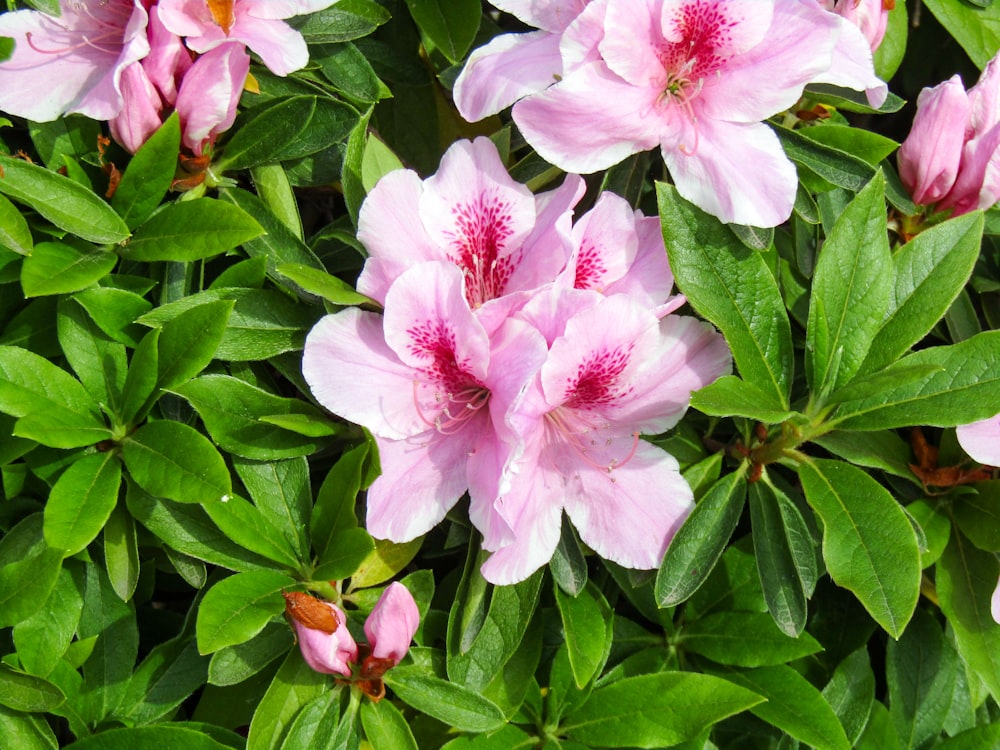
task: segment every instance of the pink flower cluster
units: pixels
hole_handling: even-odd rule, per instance
[[[789,218],[798,184],[796,172],[772,130],[763,121],[795,104],[807,83],[829,83],[865,91],[874,107],[885,100],[888,88],[875,76],[870,43],[854,20],[827,10],[828,0],[503,0],[492,3],[539,31],[499,36],[473,53],[454,86],[455,103],[464,118],[473,122],[513,104],[512,117],[529,144],[546,160],[567,171],[588,173],[606,169],[630,155],[658,147],[680,194],[724,221],[770,228]]]
[[[301,593],[285,594],[287,615],[295,632],[303,658],[310,667],[319,672],[350,677],[359,682],[363,691],[377,701],[385,693],[381,678],[385,671],[398,663],[406,654],[419,624],[419,611],[411,594],[403,584],[394,581],[384,591],[364,624],[364,630],[368,643],[361,650],[347,627],[346,615],[337,605]],[[352,669],[352,665],[358,665],[357,670]]]
[[[582,178],[570,174],[559,188],[536,195],[509,177],[491,140],[455,143],[443,157],[438,173],[425,180],[407,169],[387,174],[370,193],[360,212],[358,236],[370,254],[356,287],[385,306],[383,315],[351,308],[323,318],[307,337],[302,370],[316,399],[334,413],[368,428],[378,444],[383,472],[367,492],[367,528],[374,536],[404,542],[428,532],[468,492],[470,518],[492,554],[483,567],[485,578],[500,585],[521,581],[549,561],[558,543],[564,510],[587,545],[603,557],[630,568],[656,568],[672,536],[692,507],[692,494],[672,456],[639,435],[661,433],[678,423],[693,392],[731,369],[730,353],[722,337],[705,323],[671,313],[685,301],[675,294],[658,221],[634,211],[621,197],[603,192],[590,210],[573,221],[574,207],[585,192]]]
[[[326,8],[338,0],[60,0],[61,13],[57,18],[29,9],[0,15],[0,35],[16,40],[12,57],[0,64],[0,110],[37,121],[49,121],[68,113],[80,113],[94,119],[108,121],[113,138],[134,153],[173,110],[180,115],[184,146],[197,156],[231,125],[250,66],[249,46],[274,73],[283,76],[307,64],[308,52],[301,36],[281,19]]]

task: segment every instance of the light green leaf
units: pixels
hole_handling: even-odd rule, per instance
[[[40,677],[30,675],[0,663],[0,704],[18,711],[43,713],[52,711],[65,701],[65,695],[56,685]]]
[[[176,111],[152,134],[133,156],[125,170],[111,200],[111,205],[123,219],[129,228],[133,230],[147,220],[167,193],[177,170],[181,133],[179,118]]]
[[[476,36],[482,16],[482,6],[475,0],[449,0],[445,2],[438,0],[407,0],[407,5],[414,20],[421,30],[452,63],[458,63],[464,58]]]
[[[44,510],[44,534],[48,544],[68,557],[81,551],[100,533],[116,505],[121,477],[121,463],[114,452],[107,452],[87,455],[73,463],[58,479],[52,489]]]
[[[122,257],[135,261],[192,261],[210,257],[230,250],[263,234],[264,230],[254,218],[238,207],[224,201],[210,198],[198,199],[168,204],[154,214],[136,230],[132,238],[121,251]]]
[[[386,700],[375,703],[366,700],[362,705],[360,715],[366,738],[374,750],[417,750],[418,746],[407,721],[399,711],[391,702]]]
[[[981,69],[992,59],[1000,45],[1000,5],[992,3],[987,7],[976,7],[971,3],[956,2],[952,0],[925,0],[925,4],[951,35],[956,39],[972,60]]]
[[[800,465],[799,474],[807,500],[823,520],[823,555],[829,572],[835,583],[852,591],[876,621],[894,638],[898,638],[912,615],[919,595],[921,578],[920,553],[914,529],[902,509],[889,493],[867,473],[851,465],[833,460],[817,459]]]
[[[286,607],[281,592],[294,588],[296,584],[293,579],[276,572],[261,571],[240,573],[225,578],[211,588],[205,595],[197,609],[196,632],[199,652],[203,654],[210,654],[225,647],[246,642],[262,631],[271,619],[281,614]]]
[[[568,649],[569,660],[577,688],[582,689],[599,673],[609,655],[613,638],[614,613],[600,590],[591,582],[575,597],[566,594],[557,586],[553,589],[563,626],[563,633]]]
[[[766,424],[779,424],[793,417],[795,412],[783,409],[768,408],[768,396],[756,386],[735,376],[727,375],[692,393],[691,406],[710,416],[731,417],[742,417],[762,422]]]
[[[5,248],[21,255],[30,255],[32,251],[33,241],[28,224],[18,208],[0,194],[0,247]]]
[[[474,732],[489,732],[502,726],[506,720],[500,709],[493,703],[475,691],[454,682],[450,682],[428,674],[421,667],[396,667],[385,674],[384,681],[395,693],[399,699],[413,708],[461,731]]]
[[[718,663],[746,667],[755,667],[780,664],[819,652],[823,648],[810,634],[802,633],[797,637],[792,637],[781,631],[770,615],[746,612],[720,612],[702,617],[685,625],[681,637],[681,643],[683,648],[702,655]]]
[[[94,248],[84,250],[59,242],[40,242],[35,247],[31,255],[24,259],[21,268],[21,283],[26,297],[33,297],[69,293],[85,289],[110,273],[118,262],[116,254]]]
[[[277,271],[307,291],[320,297],[336,305],[355,305],[366,304],[379,305],[376,301],[355,291],[350,285],[338,278],[316,268],[299,264],[286,264],[278,265]]]
[[[175,387],[186,382],[203,370],[211,361],[224,337],[228,321],[234,307],[234,302],[227,300],[219,300],[188,309],[163,324],[158,341],[158,384],[160,388],[167,389]]]

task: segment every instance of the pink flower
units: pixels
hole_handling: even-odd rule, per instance
[[[959,426],[956,431],[959,443],[965,452],[976,461],[982,464],[992,466],[1000,466],[1000,413],[996,416],[967,425]]]
[[[796,172],[771,129],[761,121],[795,104],[807,83],[822,80],[854,86],[854,73],[845,66],[842,82],[834,64],[837,42],[848,22],[821,9],[813,0],[644,0],[592,0],[562,34],[560,48],[563,62],[561,79],[544,90],[527,96],[513,106],[513,118],[529,143],[545,159],[567,171],[588,173],[608,168],[629,155],[659,146],[680,194],[725,221],[767,227],[781,223],[790,215],[797,186]]]
[[[419,611],[411,594],[405,586],[398,582],[393,582],[386,588],[365,622],[364,629],[371,650],[370,658],[389,661],[393,665],[398,664],[408,651],[419,624]]]
[[[164,25],[175,34],[186,38],[187,46],[201,54],[227,42],[240,41],[255,52],[273,73],[284,76],[305,66],[308,61],[308,51],[302,35],[282,20],[293,16],[315,12],[333,5],[338,0],[196,0],[160,0],[159,6]]]
[[[980,208],[988,208],[1000,200],[1000,64],[996,57],[987,64],[977,84],[966,92],[958,75],[932,88],[925,88],[918,97],[916,114],[910,133],[899,149],[897,159],[901,179],[916,203],[938,211],[950,209],[955,216]]]
[[[242,44],[229,43],[218,46],[198,57],[184,75],[178,90],[175,107],[180,117],[183,144],[197,156],[201,156],[206,146],[213,144],[218,135],[229,129],[235,120],[237,108],[249,70],[250,58]]]
[[[679,473],[677,461],[663,450],[639,438],[640,433],[657,434],[675,425],[685,411],[692,391],[707,384],[731,368],[730,352],[721,336],[695,319],[671,315],[660,319],[628,295],[601,296],[591,291],[554,290],[539,294],[516,315],[539,330],[550,344],[546,359],[526,388],[507,410],[505,420],[518,442],[507,446],[498,496],[489,508],[473,504],[469,514],[484,536],[483,547],[494,552],[481,569],[487,580],[501,585],[521,581],[549,560],[559,540],[562,514],[565,510],[584,542],[602,556],[629,568],[656,568],[669,542],[693,505],[691,490]]]
[[[351,664],[358,660],[358,647],[348,629],[344,612],[332,603],[320,600],[307,594],[294,592],[283,594],[286,601],[286,614],[295,632],[303,658],[314,671],[351,677]]]
[[[895,6],[895,0],[819,0],[820,4],[827,10],[838,14],[859,28],[869,45],[872,52],[876,50],[884,37],[887,26],[889,13]]]
[[[78,2],[60,1],[61,16],[53,17],[36,11],[26,10],[0,14],[0,35],[15,39],[15,49],[10,59],[0,63],[0,110],[37,121],[49,121],[67,113],[80,113],[97,120],[107,120],[118,114],[123,105],[121,77],[124,70],[150,52],[146,36],[147,14],[141,0],[113,0]]]
[[[507,404],[544,355],[544,341],[512,348],[499,339],[493,342],[467,303],[461,270],[453,264],[438,261],[417,264],[402,274],[385,295],[385,316],[349,309],[323,318],[306,337],[302,371],[316,399],[332,412],[366,427],[376,436],[383,472],[367,492],[367,528],[374,536],[399,542],[413,539],[437,525],[467,489],[475,496],[495,494],[496,469],[488,463],[499,451],[491,416],[496,404]]]
[[[135,153],[162,124],[163,103],[159,93],[148,77],[142,62],[136,62],[126,67],[121,76],[121,89],[123,100],[123,107],[119,113],[108,120],[111,136],[130,153]]]

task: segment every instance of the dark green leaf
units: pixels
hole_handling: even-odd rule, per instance
[[[119,410],[121,394],[126,375],[126,353],[124,345],[108,337],[94,322],[85,310],[72,299],[65,298],[59,302],[57,310],[57,335],[65,357],[91,395],[106,410],[117,415]]]
[[[181,133],[179,118],[175,112],[152,134],[133,156],[125,170],[110,203],[132,231],[148,219],[167,193],[177,170]]]
[[[381,701],[376,703],[365,701],[361,707],[361,719],[366,738],[374,750],[417,750],[418,747],[406,719],[390,701]]]
[[[285,605],[281,593],[295,586],[295,581],[287,576],[274,572],[260,571],[235,574],[220,581],[207,592],[199,605],[196,624],[198,648],[202,654],[212,653],[225,647],[246,642],[262,631],[270,620],[284,611]]]
[[[660,215],[671,268],[681,291],[696,310],[719,328],[732,348],[734,358],[743,378],[761,390],[768,398],[761,406],[774,410],[787,410],[793,359],[790,327],[778,286],[760,253],[744,248],[725,225],[679,197],[672,187],[658,182],[657,189]]]
[[[482,8],[476,0],[450,0],[446,3],[439,0],[407,0],[406,4],[419,28],[452,63],[458,63],[464,58],[476,36],[482,15]]]
[[[848,153],[821,144],[809,139],[797,131],[774,125],[773,130],[777,135],[787,156],[793,163],[807,168],[823,179],[834,185],[855,192],[860,191],[876,174],[875,167]]]
[[[587,583],[588,575],[587,563],[580,545],[576,532],[568,518],[564,515],[562,521],[561,537],[550,563],[550,570],[556,583],[561,590],[571,596],[577,596],[583,590]]]
[[[268,623],[260,633],[247,641],[220,649],[213,653],[208,670],[208,680],[210,684],[224,686],[237,684],[257,673],[280,656],[284,656],[294,644],[293,630],[283,621]]]
[[[893,637],[898,638],[912,615],[919,595],[921,578],[920,555],[915,532],[902,509],[887,491],[865,472],[848,464],[822,458],[800,465],[799,474],[807,500],[823,520],[823,555],[829,572],[835,583],[852,591],[876,621]]]
[[[228,251],[263,234],[264,230],[254,218],[240,208],[224,201],[210,198],[199,199],[168,204],[154,214],[136,230],[134,235],[121,251],[124,258],[135,261],[194,261]]]
[[[719,663],[745,667],[755,667],[780,664],[816,653],[822,649],[819,643],[807,633],[792,637],[782,632],[770,615],[745,612],[721,612],[705,616],[687,624],[683,629],[681,643],[683,648],[702,655]]]
[[[161,725],[111,729],[82,739],[68,746],[66,750],[228,750],[232,750],[229,746],[196,729],[175,725]]]
[[[599,673],[608,657],[612,643],[614,614],[600,590],[591,582],[575,597],[563,593],[559,586],[555,587],[555,596],[563,626],[563,633],[568,649],[568,655],[577,688],[582,689]]]
[[[115,711],[115,715],[128,724],[144,724],[153,723],[171,715],[178,707],[206,682],[208,660],[198,653],[194,638],[189,635],[184,635],[157,645],[140,663],[130,681],[121,705]]]
[[[1000,488],[997,482],[989,481],[976,484],[977,494],[964,494],[956,498],[951,507],[952,517],[967,538],[980,549],[993,552],[1000,551]]]
[[[454,682],[450,682],[428,674],[418,667],[397,667],[386,673],[384,680],[400,700],[419,711],[459,730],[471,732],[487,732],[497,729],[505,723],[505,716],[496,705],[475,691]]]
[[[203,370],[213,358],[223,338],[235,304],[228,300],[219,300],[188,309],[163,324],[158,341],[158,386],[164,389],[173,388],[186,382]]]
[[[298,24],[299,30],[310,44],[347,41],[370,35],[379,26],[390,20],[391,16],[388,10],[372,0],[342,0],[334,6],[304,17],[302,23]]]
[[[867,649],[863,647],[847,656],[837,667],[829,683],[824,687],[822,694],[837,715],[851,744],[856,743],[869,720],[875,696],[875,677],[870,664]]]

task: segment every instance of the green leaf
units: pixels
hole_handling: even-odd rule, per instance
[[[912,615],[919,595],[921,578],[920,553],[913,527],[900,506],[884,488],[865,472],[851,465],[831,460],[818,459],[800,465],[799,474],[807,500],[823,520],[823,556],[833,581],[853,592],[876,621],[894,638],[898,638]]]
[[[675,745],[693,738],[719,721],[760,703],[762,699],[753,692],[711,675],[683,672],[664,672],[625,678],[594,691],[588,701],[565,719],[560,727],[560,734],[589,746],[655,748]]]
[[[693,393],[691,399],[691,406],[710,416],[727,417],[731,416],[742,417],[769,424],[779,424],[793,417],[795,412],[782,409],[768,408],[769,397],[756,386],[735,376],[726,375]]]
[[[892,262],[894,283],[887,318],[881,324],[862,367],[863,372],[874,372],[892,363],[926,335],[947,311],[968,280],[980,252],[983,225],[981,212],[972,212],[944,222],[921,233],[894,253]]]
[[[1000,741],[1000,723],[993,723],[969,729],[951,737],[942,739],[939,743],[934,746],[937,750],[978,750],[989,747],[995,747]]]
[[[271,619],[281,614],[286,607],[280,593],[296,586],[295,580],[276,572],[261,571],[234,574],[217,583],[206,593],[198,608],[196,623],[196,633],[199,653],[210,654],[223,648],[248,641],[262,631]]]
[[[127,290],[104,287],[97,287],[77,293],[73,297],[88,313],[92,319],[105,334],[118,341],[134,348],[138,343],[143,329],[133,322],[153,306],[140,295]]]
[[[210,436],[224,450],[237,456],[264,461],[313,454],[324,442],[297,433],[275,428],[272,422],[264,422],[261,418],[282,415],[307,415],[322,419],[323,413],[308,403],[298,399],[280,397],[243,381],[226,375],[211,374],[202,376],[172,388],[173,392],[188,400],[201,417]]]
[[[313,580],[342,580],[349,577],[353,579],[355,573],[374,550],[374,541],[364,528],[349,528],[337,531],[323,554],[317,560],[313,574]]]
[[[905,0],[896,3],[890,12],[888,18],[885,36],[873,54],[876,75],[884,81],[889,81],[898,69],[903,59],[906,49],[908,35],[909,21]]]
[[[832,422],[838,429],[855,430],[877,430],[916,425],[948,427],[969,423],[990,417],[995,410],[994,404],[1000,403],[1000,331],[987,331],[955,345],[927,348],[905,357],[885,369],[883,373],[904,372],[914,367],[933,366],[941,369],[924,380],[904,382],[879,394],[841,403],[835,413]]]
[[[1000,562],[994,554],[977,549],[959,533],[954,533],[936,567],[936,588],[942,611],[953,631],[957,649],[968,670],[980,678],[995,700],[1000,698],[1000,626],[993,620],[990,609],[991,598],[1000,577]]]
[[[588,571],[586,559],[576,532],[567,516],[563,514],[560,539],[549,565],[554,581],[563,592],[574,597],[580,594],[588,582]]]
[[[370,62],[357,47],[349,42],[344,42],[339,44],[319,45],[310,48],[310,62],[316,64],[328,82],[339,92],[354,101],[375,103],[382,97],[383,87]]]
[[[224,534],[239,545],[268,559],[283,567],[295,570],[300,567],[300,557],[296,554],[296,550],[275,525],[254,506],[240,497],[226,495],[214,500],[206,500],[203,504],[204,509]]]
[[[167,204],[136,229],[134,235],[121,251],[122,257],[134,261],[173,261],[188,262],[210,257],[230,250],[263,234],[264,230],[254,218],[240,208],[225,201],[209,198],[198,199]]]
[[[772,128],[778,137],[787,156],[792,162],[814,173],[827,182],[854,192],[860,191],[876,174],[876,168],[861,159],[838,149],[823,145],[806,137],[799,132],[785,127],[773,126]]]
[[[890,717],[903,747],[908,748],[924,747],[931,739],[940,736],[950,705],[950,700],[957,677],[959,662],[956,654],[947,642],[940,625],[925,611],[918,609],[911,623],[898,641],[888,643],[886,657],[886,678],[889,695],[889,709]]]
[[[406,4],[417,26],[452,63],[458,63],[463,59],[474,41],[482,16],[482,6],[475,0],[449,0],[445,2],[438,0],[407,0]]]
[[[347,41],[367,36],[380,26],[390,20],[391,16],[389,11],[372,0],[342,0],[335,5],[327,9],[304,16],[302,22],[296,25],[309,44]]]
[[[58,577],[45,602],[34,614],[18,623],[13,629],[13,639],[21,665],[27,672],[46,677],[57,665],[70,646],[77,629],[83,604],[82,594],[70,571],[71,563],[61,569],[57,569]]]
[[[67,746],[67,750],[182,750],[233,750],[230,746],[222,743],[196,728],[189,728],[179,725],[160,725],[110,729],[84,738]]]
[[[198,653],[193,635],[181,634],[176,638],[160,643],[152,649],[135,670],[121,704],[116,708],[114,715],[128,724],[148,724],[170,717],[184,701],[205,684],[207,669],[207,660]]]
[[[361,179],[365,192],[370,192],[381,178],[390,172],[405,168],[397,155],[374,133],[368,133],[365,142],[361,170]]]
[[[135,524],[124,503],[120,502],[112,512],[104,528],[104,548],[105,566],[108,572],[110,582],[116,593],[123,601],[128,601],[134,593],[140,575],[140,564]]]
[[[807,614],[807,600],[815,586],[817,578],[816,555],[813,540],[798,508],[785,494],[765,481],[760,481],[750,485],[750,507],[754,548],[763,592],[768,609],[781,631],[791,637],[798,637],[805,627]]]
[[[18,750],[57,750],[59,745],[56,737],[44,716],[19,712],[0,706],[0,746],[14,748]]]
[[[951,535],[952,524],[949,516],[942,507],[928,499],[919,499],[907,505],[905,509],[908,514],[920,527],[926,541],[926,549],[921,549],[921,564],[924,569],[937,562],[946,547]]]
[[[121,394],[121,403],[120,418],[126,424],[133,425],[138,423],[146,414],[147,409],[151,407],[159,378],[159,365],[158,352],[160,329],[153,329],[142,338],[132,355]]]
[[[89,287],[109,274],[118,262],[118,257],[113,253],[95,248],[84,250],[59,242],[40,242],[35,246],[31,255],[24,259],[21,268],[21,283],[26,297],[72,293]]]
[[[797,739],[819,750],[850,750],[851,746],[837,716],[822,694],[800,674],[789,666],[777,665],[740,672],[725,673],[727,679],[756,693],[767,701],[749,709],[755,715]]]
[[[120,243],[129,237],[129,228],[113,209],[92,191],[68,178],[20,159],[0,155],[0,169],[4,175],[0,182],[0,192],[15,200],[32,208],[57,227],[88,241],[100,244]]]
[[[975,484],[977,492],[973,494],[966,494],[956,497],[951,507],[952,517],[967,538],[975,545],[981,549],[995,552],[1000,551],[1000,487],[997,486],[1000,482],[988,481]]]
[[[73,463],[58,479],[52,489],[44,511],[44,532],[47,543],[68,557],[81,551],[100,533],[116,505],[121,477],[121,463],[115,453],[107,452],[87,455]]]
[[[488,684],[515,652],[522,640],[538,604],[543,571],[539,570],[526,580],[510,586],[494,586],[487,613],[475,615],[482,603],[478,596],[457,596],[450,612],[448,626],[448,656],[447,669],[449,679],[477,691]],[[480,559],[475,555],[477,562],[473,565],[467,565],[466,577],[472,576],[472,591],[480,591],[485,584],[479,572]]]
[[[775,410],[788,410],[788,393],[792,378],[793,353],[790,326],[778,286],[760,253],[748,249],[736,242],[732,232],[717,220],[681,198],[671,186],[657,182],[657,194],[662,225],[671,268],[681,291],[696,310],[719,328],[732,348],[733,356],[743,378],[763,392],[768,399],[760,406]]]
[[[1000,45],[1000,5],[992,4],[987,7],[976,7],[970,3],[955,2],[951,0],[927,0],[925,4],[943,26],[959,43],[980,70],[992,59]]]
[[[336,535],[339,531],[357,527],[357,520],[355,514],[355,502],[362,485],[362,470],[369,451],[369,443],[366,442],[345,451],[330,470],[319,490],[310,520],[310,536],[312,545],[317,555],[325,555],[328,550],[333,550]]]
[[[177,170],[181,135],[179,118],[175,112],[152,134],[133,156],[125,170],[110,203],[132,231],[149,218],[167,193]]]
[[[728,474],[715,483],[698,503],[671,541],[657,575],[654,592],[659,607],[675,606],[689,598],[706,580],[722,554],[741,516],[746,496],[745,468]]]
[[[222,159],[215,166],[220,171],[237,170],[279,160],[273,157],[282,150],[286,144],[300,137],[307,128],[317,106],[317,98],[312,96],[295,96],[278,100],[256,108],[246,115],[246,120],[237,123],[224,149]]]
[[[234,305],[229,299],[205,303],[184,311],[163,324],[158,341],[158,385],[164,389],[170,389],[186,382],[203,370],[213,359],[224,336]]]
[[[876,690],[875,677],[870,665],[867,648],[863,647],[853,652],[841,661],[829,682],[822,691],[823,696],[837,715],[848,739],[852,746],[856,743],[868,722],[872,709]]]
[[[312,495],[310,485],[308,464],[304,457],[286,460],[263,462],[234,459],[233,466],[258,510],[283,532],[284,536],[303,558],[307,557],[308,545],[306,534],[307,523],[312,509]]]
[[[0,194],[0,247],[5,248],[21,255],[30,255],[33,247],[33,241],[29,227],[20,210]]]
[[[269,164],[256,167],[251,169],[251,175],[259,197],[288,230],[301,240],[303,236],[303,229],[297,202],[292,187],[285,170],[280,164]]]
[[[227,323],[227,327],[215,355],[218,359],[241,362],[266,359],[291,351],[300,351],[303,347],[306,335],[315,323],[315,311],[309,307],[297,304],[280,291],[266,289],[262,290],[251,290],[238,298]]]
[[[564,635],[568,649],[568,655],[576,686],[581,689],[597,676],[607,659],[612,645],[614,613],[604,596],[591,581],[575,598],[566,594],[556,585],[554,589],[556,602],[562,622]]]
[[[339,750],[349,747],[340,741],[347,732],[357,741],[357,732],[352,721],[340,722],[340,691],[330,691],[313,699],[298,712],[280,745],[281,750],[295,750],[306,747],[317,747],[317,743],[322,747]]]
[[[324,299],[334,304],[343,306],[352,305],[368,304],[379,305],[376,301],[355,291],[350,285],[338,278],[316,268],[299,264],[282,264],[276,268],[279,273],[299,285],[303,289]]]
[[[257,673],[280,656],[284,656],[294,645],[295,640],[292,630],[285,621],[272,622],[266,625],[260,633],[247,641],[220,649],[213,653],[208,670],[208,682],[213,685],[226,686],[240,683]]]
[[[361,706],[360,715],[366,738],[374,750],[417,750],[418,746],[407,721],[395,706],[389,700],[376,702],[365,701]]]
[[[187,503],[215,502],[232,493],[231,479],[224,460],[212,443],[195,429],[178,422],[166,420],[146,423],[122,442],[122,458],[131,476],[140,487],[151,495]]]
[[[882,178],[876,175],[845,209],[831,231],[819,255],[813,279],[806,338],[806,375],[814,394],[826,394],[849,382],[859,370],[887,310],[892,286],[892,263],[886,231],[886,212]]]
[[[815,142],[853,155],[876,167],[900,145],[896,142],[877,133],[855,127],[824,123],[822,125],[798,129],[795,132]]]
[[[56,685],[42,678],[30,675],[12,668],[4,664],[0,664],[0,704],[18,711],[43,713],[52,711],[65,701],[65,695]]]
[[[803,633],[797,637],[792,637],[781,631],[772,617],[766,614],[743,612],[720,612],[702,617],[685,625],[681,637],[682,648],[702,655],[718,663],[746,667],[755,667],[780,664],[816,653],[823,648],[809,633]]]
[[[880,470],[893,475],[912,480],[914,476],[908,465],[911,459],[911,449],[908,443],[904,441],[894,432],[886,431],[864,432],[834,431],[814,439],[813,442],[837,456],[857,465]]]
[[[288,654],[254,712],[247,741],[247,750],[269,750],[280,747],[299,711],[310,702],[330,692],[329,677],[313,670],[303,659],[297,648],[293,648]]]
[[[357,588],[367,588],[386,582],[406,567],[413,559],[422,546],[424,537],[422,536],[405,543],[395,543],[389,540],[373,539],[374,548],[359,565],[351,577],[351,585]]]
[[[506,720],[500,709],[493,703],[472,689],[428,674],[421,667],[396,667],[385,674],[384,681],[395,693],[399,699],[413,708],[461,731],[474,732],[489,732],[502,726]]]
[[[63,298],[59,303],[57,310],[57,335],[65,357],[91,395],[106,410],[117,415],[119,402],[126,375],[126,353],[124,345],[108,337],[94,322],[83,308],[70,298]]]

